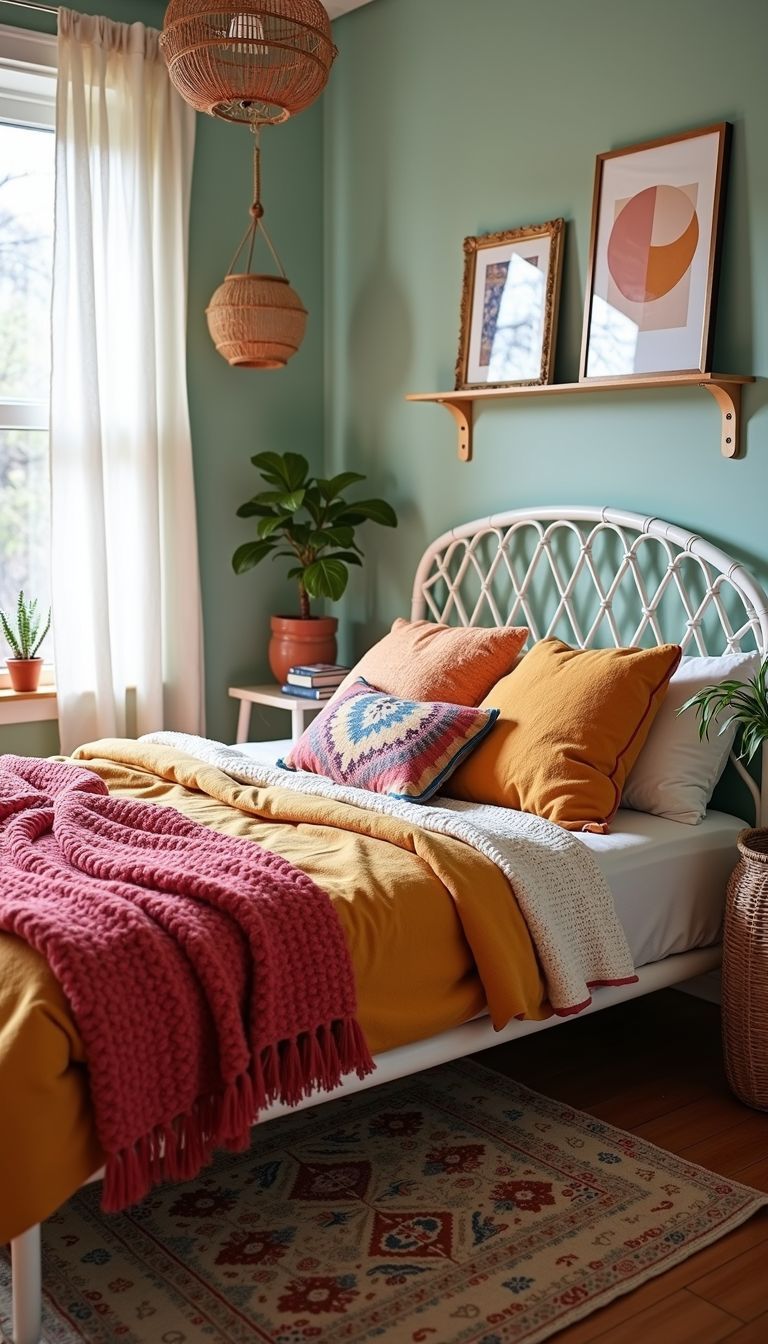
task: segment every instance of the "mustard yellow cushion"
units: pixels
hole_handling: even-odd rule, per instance
[[[481,704],[483,708],[498,707],[501,713],[491,734],[455,772],[445,792],[464,800],[508,807],[540,815],[570,830],[605,831],[619,804],[624,782],[642,748],[682,653],[678,645],[579,651],[551,637],[536,644],[511,673],[498,681]]]
[[[501,677],[511,670],[529,634],[526,627],[452,627],[427,620],[408,621],[399,617],[394,622],[390,631],[361,658],[333,695],[334,701],[361,677],[379,690],[399,698],[420,701],[438,701],[467,706],[476,706]]]

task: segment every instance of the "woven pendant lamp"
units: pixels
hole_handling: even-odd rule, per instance
[[[328,15],[320,0],[240,0],[230,5],[218,0],[171,0],[167,8],[160,42],[171,80],[182,97],[197,110],[238,123],[265,124],[280,122],[308,107],[323,92],[336,53]]]
[[[279,257],[263,222],[263,208],[260,197],[260,157],[259,128],[254,126],[254,189],[250,223],[238,247],[223,283],[214,293],[206,311],[209,330],[217,350],[233,366],[257,369],[273,369],[283,367],[300,346],[304,335],[307,315],[299,297],[290,285]],[[279,275],[254,274],[251,270],[255,241],[260,230],[279,270]],[[246,271],[236,271],[239,258],[247,246]]]

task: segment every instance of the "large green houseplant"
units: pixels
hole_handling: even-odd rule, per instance
[[[243,574],[269,558],[290,560],[288,577],[297,581],[299,617],[275,615],[271,617],[270,666],[278,681],[284,681],[288,668],[295,663],[332,662],[336,656],[336,618],[313,616],[310,601],[317,599],[339,600],[347,587],[350,565],[361,566],[363,553],[356,539],[357,527],[368,521],[387,527],[398,526],[394,509],[383,499],[347,499],[344,492],[366,479],[359,473],[347,471],[330,478],[310,476],[308,461],[302,454],[263,452],[250,458],[267,486],[238,508],[238,517],[258,519],[255,539],[238,546],[231,561],[236,574]]]

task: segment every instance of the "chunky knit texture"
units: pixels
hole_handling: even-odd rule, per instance
[[[333,1088],[351,1070],[363,1078],[374,1066],[357,1020],[353,972],[340,924],[329,899],[305,874],[253,842],[213,832],[166,807],[111,798],[95,773],[66,764],[4,755],[0,760],[0,928],[21,937],[47,959],[69,1002],[85,1048],[98,1138],[107,1157],[102,1206],[113,1211],[140,1200],[157,1181],[194,1177],[217,1147],[244,1148],[258,1112],[275,1099],[292,1105],[317,1088]]]

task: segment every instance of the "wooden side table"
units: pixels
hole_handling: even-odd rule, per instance
[[[295,743],[304,731],[306,715],[319,713],[328,700],[317,701],[302,697],[294,697],[283,693],[277,683],[242,687],[230,687],[228,691],[229,696],[240,701],[236,739],[237,744],[247,742],[249,738],[251,711],[254,703],[291,711],[291,738]]]

